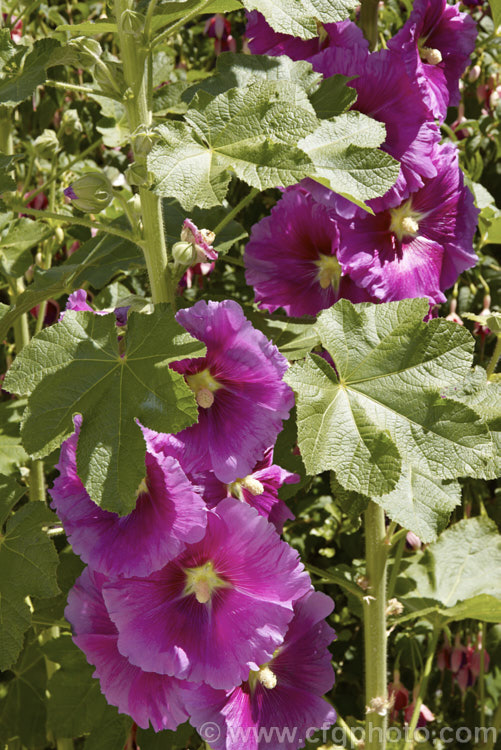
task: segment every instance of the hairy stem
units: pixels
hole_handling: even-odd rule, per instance
[[[418,722],[422,705],[426,694],[429,678],[432,670],[434,658],[441,630],[439,627],[435,627],[429,640],[425,665],[421,679],[418,695],[416,699],[413,714],[409,726],[404,750],[412,750],[415,744],[414,735]]]
[[[490,380],[494,374],[498,361],[501,355],[501,335],[496,336],[496,342],[495,346],[494,351],[487,367],[487,378]]]
[[[148,58],[151,53],[146,48],[133,34],[127,33],[123,25],[123,13],[134,8],[134,0],[115,0],[115,13],[118,26],[118,34],[125,79],[127,87],[125,102],[131,133],[139,127],[147,128],[151,126],[152,116],[149,99],[149,71]],[[145,257],[154,303],[169,302],[174,306],[175,292],[170,273],[160,199],[147,189],[142,187],[139,190],[142,214],[144,239],[142,246]],[[139,165],[145,164],[146,156],[135,153],[135,160]]]
[[[369,585],[363,602],[366,678],[366,713],[365,750],[382,750],[386,747],[387,707],[387,645],[386,622],[386,572],[388,547],[385,542],[386,536],[384,510],[371,500],[365,513],[365,540],[367,575]]]

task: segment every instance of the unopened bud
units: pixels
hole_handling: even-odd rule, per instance
[[[132,144],[135,156],[138,157],[145,157],[147,156],[158,139],[157,135],[154,131],[140,127],[132,133]]]
[[[188,242],[181,242],[183,241],[175,243],[172,247],[172,254],[175,262],[181,266],[189,267],[196,262],[196,252],[192,243]]]
[[[142,164],[137,163],[133,163],[127,168],[125,172],[125,176],[129,185],[142,186],[146,185],[148,182],[148,172],[146,166]]]
[[[38,155],[42,158],[49,160],[53,159],[60,147],[56,134],[52,129],[44,129],[42,134],[35,139],[34,144],[35,149]]]
[[[64,112],[61,122],[61,125],[66,135],[70,135],[75,133],[79,133],[83,131],[83,127],[76,109],[69,109]]]
[[[68,42],[68,48],[73,50],[78,54],[78,58],[82,65],[86,67],[92,67],[102,55],[102,49],[100,44],[97,40],[87,37],[75,37]]]
[[[481,73],[481,69],[479,65],[475,65],[469,70],[468,75],[468,81],[471,82],[475,82],[479,78]]]
[[[63,229],[59,226],[55,228],[55,236],[57,241],[60,245],[63,244],[65,238],[65,234]]]
[[[121,15],[121,21],[122,31],[126,34],[138,38],[143,34],[145,19],[143,15],[127,8]]]
[[[98,172],[89,172],[76,180],[69,187],[64,190],[64,194],[71,200],[75,207],[84,212],[98,213],[106,208],[111,202],[113,198],[113,189],[111,184],[107,177],[102,173]]]

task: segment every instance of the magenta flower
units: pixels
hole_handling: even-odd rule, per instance
[[[272,343],[246,319],[241,308],[236,302],[226,300],[221,302],[199,302],[192,307],[178,312],[176,318],[189,332],[207,345],[207,357],[175,362],[171,367],[184,375],[186,381],[195,394],[199,407],[199,421],[175,436],[183,449],[183,465],[190,472],[212,469],[220,480],[227,483],[248,475],[268,447],[274,443],[294,402],[292,390],[281,380],[289,364]]]
[[[413,9],[408,20],[403,27],[388,44],[389,48],[402,55],[410,76],[415,76],[424,101],[435,117],[443,121],[449,105],[457,106],[460,100],[459,87],[459,80],[469,63],[470,56],[474,49],[477,32],[476,25],[468,13],[460,12],[459,5],[450,5],[444,0],[415,0]]]
[[[310,40],[305,40],[282,33],[276,32],[270,27],[262,14],[257,11],[246,12],[247,19],[246,35],[249,39],[249,48],[253,54],[264,54],[273,56],[286,55],[293,60],[309,60],[319,52],[329,46],[336,46],[346,48],[358,48],[368,52],[368,43],[359,27],[349,20],[337,23],[328,23],[320,27],[320,35]]]
[[[427,106],[423,103],[421,94],[413,79],[407,75],[405,64],[395,52],[384,50],[370,54],[360,49],[344,49],[337,47],[329,47],[311,59],[313,68],[327,77],[336,74],[358,77],[347,84],[357,91],[357,100],[351,108],[370,116],[386,125],[387,138],[381,148],[402,163],[397,184],[391,190],[391,194],[404,195],[405,191],[413,191],[422,186],[425,179],[437,175],[433,159],[433,147],[440,137],[439,130],[433,122]]]
[[[87,292],[83,289],[78,289],[70,294],[65,307],[65,311],[69,310],[80,311],[85,311],[96,312],[87,302]],[[64,312],[61,316],[61,320],[64,314]]]
[[[477,259],[472,243],[478,214],[471,192],[465,187],[462,173],[459,168],[457,151],[451,143],[434,147],[434,161],[438,172],[436,177],[426,180],[424,186],[401,202],[396,199],[386,201],[386,208],[371,216],[358,209],[353,219],[340,223],[341,237],[340,260],[353,280],[364,287],[381,302],[417,297],[428,297],[431,303],[445,302],[444,290],[452,286],[461,272],[475,265]]]
[[[251,671],[245,682],[227,691],[213,689],[204,684],[186,695],[186,705],[193,724],[199,730],[207,721],[216,724],[220,731],[220,737],[211,743],[213,750],[276,750],[295,750],[304,740],[307,731],[316,728],[327,729],[336,719],[335,711],[322,697],[334,684],[334,676],[328,646],[335,636],[334,632],[324,619],[333,609],[333,601],[323,593],[310,591],[294,606],[294,616],[283,642],[270,661]]]
[[[145,672],[130,663],[117,649],[118,633],[107,612],[102,594],[102,587],[106,580],[105,576],[86,568],[69,593],[65,616],[73,626],[75,643],[85,654],[88,662],[96,667],[94,674],[100,681],[101,689],[109,703],[118,707],[119,712],[127,714],[143,729],[147,729],[150,721],[155,731],[174,729],[189,718],[183,703],[183,697],[191,687],[175,678],[151,672]]]
[[[282,641],[293,614],[293,604],[310,589],[311,584],[296,551],[279,538],[273,526],[246,504],[227,498],[208,514],[207,534],[202,541],[188,546],[184,553],[147,578],[121,579],[105,583],[103,593],[107,608],[119,632],[118,649],[129,661],[143,669],[199,682],[204,681],[217,688],[229,689],[247,677],[248,671],[269,660]]]
[[[216,507],[220,501],[227,497],[233,497],[255,508],[259,514],[268,519],[276,527],[278,534],[282,533],[284,522],[295,518],[284,501],[278,497],[278,491],[283,484],[290,484],[300,481],[300,476],[290,472],[273,463],[273,447],[265,452],[264,456],[256,465],[250,474],[229,484],[222,483],[212,471],[190,477],[194,483],[202,489],[203,496],[210,508]]]
[[[335,213],[314,200],[306,189],[296,186],[287,191],[273,209],[270,215],[254,225],[244,256],[247,283],[254,288],[256,303],[272,312],[281,306],[291,316],[315,315],[322,310],[331,307],[341,296],[355,302],[370,301],[370,296],[364,288],[353,281],[339,257],[339,231]],[[333,192],[322,188],[327,193]]]
[[[186,218],[183,223],[181,234],[181,241],[191,243],[197,255],[196,260],[197,263],[204,263],[208,261],[213,261],[217,260],[218,254],[212,244],[215,238],[214,232],[206,229],[198,229],[191,219]]]
[[[52,498],[52,506],[61,520],[74,551],[96,570],[109,576],[126,575],[146,575],[159,569],[182,552],[188,543],[198,542],[204,535],[207,521],[206,506],[201,496],[197,494],[175,458],[155,452],[146,435],[147,449],[145,464],[145,477],[138,489],[136,508],[125,517],[102,509],[91,500],[77,473],[76,453],[81,417],[77,416],[75,420],[76,431],[62,444],[59,462],[56,467],[60,473],[49,492]]]

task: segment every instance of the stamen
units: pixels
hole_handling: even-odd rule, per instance
[[[186,578],[186,585],[183,593],[185,596],[194,594],[198,602],[202,604],[206,604],[210,602],[214,591],[219,588],[226,588],[232,585],[219,577],[215,571],[212,561],[209,561],[202,566],[185,570]]]
[[[315,263],[319,269],[317,278],[322,289],[326,289],[332,285],[336,292],[338,291],[342,274],[342,270],[337,258],[333,255],[320,254],[319,258]]]
[[[141,481],[136,491],[136,498],[141,494],[150,492],[147,485],[146,478],[145,476]]]
[[[443,60],[440,50],[424,46],[419,48],[421,59],[428,63],[432,65],[438,65]]]
[[[206,409],[212,406],[214,402],[214,397],[213,393],[222,387],[215,378],[213,378],[208,368],[207,368],[199,372],[189,375],[184,378],[190,388],[195,394],[197,402],[199,406]]]
[[[410,198],[409,200],[397,207],[390,210],[391,220],[390,229],[401,242],[404,236],[409,236],[416,237],[419,231],[419,221],[423,215],[412,209],[412,202]]]

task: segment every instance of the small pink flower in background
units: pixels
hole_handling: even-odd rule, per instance
[[[220,14],[216,14],[208,19],[203,32],[209,37],[215,39],[215,54],[218,55],[226,51],[236,52],[236,42],[231,33],[231,23]]]
[[[417,550],[421,549],[422,543],[419,537],[413,532],[408,532],[406,536],[406,542],[409,547],[413,550]]]
[[[2,16],[5,24],[12,25],[10,31],[10,36],[13,42],[17,44],[21,43],[23,28],[23,24],[22,19],[18,20],[14,20],[13,16],[9,17],[8,13],[3,13]]]
[[[457,300],[458,299],[454,298],[451,300],[449,313],[446,317],[446,321],[447,320],[457,323],[459,325],[463,325],[463,321],[457,313],[456,311],[457,307]]]
[[[442,670],[447,669],[451,671],[454,679],[457,683],[462,693],[474,684],[480,672],[481,667],[482,638],[480,632],[477,636],[476,646],[472,646],[470,639],[465,646],[461,641],[461,635],[457,633],[453,648],[446,637],[443,648],[438,652],[437,659],[438,666]],[[490,657],[484,648],[484,671],[487,672],[489,667]]]
[[[400,681],[400,674],[398,670],[395,670],[394,675],[393,682],[389,683],[388,688],[388,693],[390,701],[392,701],[392,706],[390,716],[390,720],[394,722],[399,719],[400,712],[404,710],[408,704],[409,696],[409,692]]]
[[[475,321],[473,333],[479,336],[483,341],[491,332],[489,328],[476,321]],[[490,306],[491,304],[491,297],[489,294],[485,294],[483,302],[483,308],[480,314],[482,316],[487,316],[491,314]]]
[[[417,728],[426,726],[426,724],[435,719],[435,717],[431,710],[424,704],[422,704],[420,709],[418,722],[417,723]],[[406,724],[410,724],[414,711],[415,707],[415,703],[414,701],[405,709],[404,716]]]

